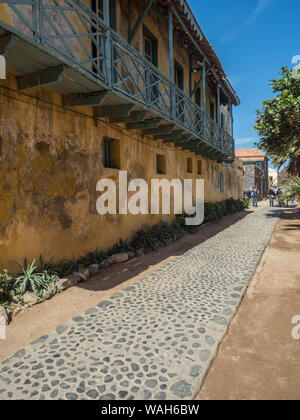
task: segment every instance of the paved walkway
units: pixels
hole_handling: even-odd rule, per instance
[[[292,321],[295,317],[300,318],[300,209],[285,209],[273,234],[270,242],[251,281],[238,312],[230,326],[229,331],[219,348],[218,355],[211,368],[196,399],[206,400],[300,400],[300,336],[298,340],[292,335],[292,329],[300,330]]]
[[[59,327],[51,335],[42,337],[0,364],[0,399],[179,399],[192,399],[196,395],[215,356],[218,348],[239,305],[249,281],[273,232],[280,210],[276,209],[262,208],[178,258],[162,267],[133,285],[75,318],[67,324]]]

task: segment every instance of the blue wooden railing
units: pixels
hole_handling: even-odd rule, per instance
[[[76,68],[98,83],[103,88],[108,89],[121,96],[126,96],[136,103],[145,107],[155,114],[175,123],[192,135],[222,153],[229,159],[234,159],[235,145],[233,138],[204,113],[198,105],[172,82],[160,71],[108,26],[87,6],[80,0],[0,0],[0,8],[7,5],[11,22],[3,22],[0,15],[0,26],[41,47],[64,62]]]

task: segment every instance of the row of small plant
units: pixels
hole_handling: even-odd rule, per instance
[[[8,271],[4,270],[2,274],[0,271],[0,305],[5,305],[12,301],[17,303],[22,301],[22,296],[28,291],[34,292],[42,300],[50,288],[53,288],[60,278],[59,273],[55,271],[51,261],[46,263],[40,255],[40,263],[38,268],[35,260],[29,264],[26,258],[25,259],[23,265],[17,263],[20,270],[20,273],[16,276],[10,275]]]
[[[53,291],[60,278],[66,277],[81,269],[94,264],[100,264],[110,256],[115,254],[131,252],[135,252],[142,249],[146,254],[160,247],[165,246],[171,242],[180,238],[187,232],[192,234],[198,228],[186,226],[185,221],[186,215],[178,215],[172,223],[161,222],[152,226],[145,226],[133,235],[130,241],[126,242],[121,240],[116,244],[107,252],[97,250],[77,259],[65,260],[59,264],[55,265],[50,261],[46,263],[40,255],[39,264],[34,260],[30,265],[25,258],[24,265],[19,265],[20,273],[14,277],[5,270],[0,275],[0,305],[6,306],[13,302],[22,302],[22,297],[27,291],[34,292],[39,298],[43,299],[50,289]],[[205,203],[205,218],[204,223],[213,221],[221,217],[241,211],[248,207],[249,203],[246,199],[237,200],[229,199],[225,201],[217,203]]]

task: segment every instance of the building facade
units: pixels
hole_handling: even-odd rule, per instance
[[[248,192],[251,188],[255,187],[259,192],[259,197],[261,201],[268,196],[269,184],[268,178],[269,170],[269,161],[266,155],[258,150],[254,149],[236,149],[236,157],[242,161],[244,166],[244,182],[243,180],[244,188],[244,192]]]
[[[239,162],[235,160],[232,108],[239,105],[239,98],[231,86],[215,53],[199,27],[186,1],[180,0],[171,3],[165,0],[147,1],[117,0],[50,0],[46,2],[34,0],[15,1],[9,0],[0,2],[0,55],[6,58],[7,78],[1,81],[0,94],[0,267],[12,260],[33,259],[40,254],[56,259],[77,257],[96,248],[105,249],[120,240],[127,238],[142,225],[159,221],[163,216],[99,216],[96,211],[97,181],[103,177],[118,181],[119,170],[128,171],[129,179],[141,178],[149,182],[152,178],[169,179],[205,179],[205,201],[220,201],[229,197],[238,198],[243,195],[242,172]]]
[[[274,169],[269,167],[268,173],[269,179],[270,182],[273,187],[277,187],[279,182],[279,173],[278,171]]]

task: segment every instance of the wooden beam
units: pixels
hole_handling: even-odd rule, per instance
[[[173,124],[168,124],[170,125],[162,125],[157,128],[147,129],[143,130],[143,132],[142,134],[146,136],[149,135],[167,134],[171,134],[175,127]]]
[[[0,55],[6,56],[9,52],[11,47],[13,47],[17,41],[17,36],[13,34],[7,34],[0,37]]]
[[[176,18],[180,24],[183,28],[190,39],[194,46],[201,55],[203,55],[203,53],[198,44],[191,33],[190,32],[183,20],[175,8],[174,7],[173,12],[176,17]]]
[[[137,21],[134,26],[132,30],[131,28],[130,31],[128,38],[128,42],[131,44],[140,26],[143,22],[151,7],[154,2],[154,0],[149,0],[146,4],[142,13],[138,18]]]
[[[188,141],[189,137],[190,136],[182,136],[178,137],[175,137],[171,139],[172,138],[168,139],[162,139],[164,143],[171,143],[180,144],[180,143],[184,144]]]
[[[145,117],[146,117],[147,111],[132,111],[130,115],[127,117],[112,117],[110,118],[110,122],[111,124],[126,123],[135,122],[144,121]]]
[[[194,142],[199,142],[199,139],[197,139],[192,135],[193,136],[189,135],[185,135],[187,136],[183,136],[180,140],[175,140],[175,145],[179,145],[183,143],[184,141],[184,143],[188,143],[193,141]]]
[[[65,107],[86,106],[100,106],[105,98],[107,97],[108,93],[108,91],[99,91],[101,92],[97,92],[90,94],[81,94],[83,93],[73,94],[63,95],[62,98],[62,105]]]
[[[102,106],[94,108],[94,117],[128,117],[130,114],[134,106],[134,104],[131,104],[127,105],[116,105],[110,106],[112,105],[106,106]]]
[[[164,139],[168,139],[177,138],[183,134],[184,134],[184,130],[176,130],[170,133],[162,134],[153,135],[155,140]]]
[[[161,122],[163,120],[160,118],[156,118],[154,119],[149,119],[142,122],[138,122],[130,123],[127,124],[127,130],[132,130],[153,128],[157,128]]]
[[[32,73],[17,77],[17,83],[18,89],[23,91],[29,89],[45,87],[57,83],[61,82],[61,78],[66,69],[65,65],[62,64],[57,66],[48,68]]]

